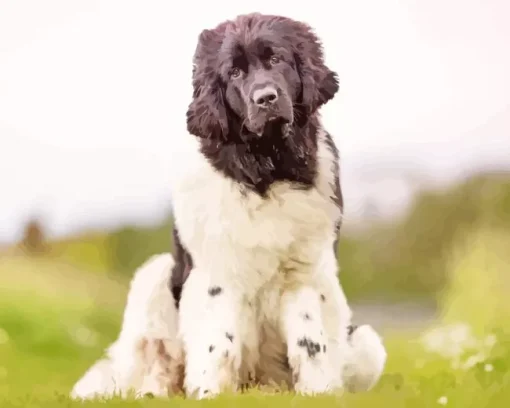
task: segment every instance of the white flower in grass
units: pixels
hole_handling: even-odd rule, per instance
[[[463,323],[458,323],[460,324],[455,324],[450,326],[446,328],[448,337],[452,342],[456,344],[460,344],[464,345],[471,342],[472,338],[471,329],[468,325]]]
[[[485,372],[489,372],[488,373],[492,372],[494,368],[492,364],[485,364],[484,368]]]
[[[489,348],[491,348],[495,346],[497,342],[497,337],[493,334],[489,334],[484,340],[484,345]]]
[[[444,406],[445,405],[448,403],[448,398],[445,396],[441,396],[437,401],[437,403]]]
[[[462,365],[462,369],[467,370],[471,369],[479,363],[481,363],[485,361],[486,360],[486,356],[482,353],[478,353],[469,357],[468,358]]]
[[[426,333],[422,338],[422,343],[427,352],[437,354],[451,361],[452,368],[457,369],[469,369],[477,364],[486,360],[497,340],[493,334],[488,335],[484,338],[476,338],[473,334],[470,326],[463,323],[459,323],[433,329]],[[468,351],[471,355],[463,364],[461,361]]]
[[[71,331],[70,329],[70,334],[74,341],[78,344],[82,346],[89,347],[93,347],[98,343],[99,337],[97,333],[89,328],[85,326],[80,326]]]
[[[454,358],[451,362],[451,367],[453,370],[457,370],[460,369],[461,365],[460,360],[459,358]]]
[[[471,328],[466,324],[461,323],[444,327],[440,327],[432,330],[425,334],[422,339],[422,343],[427,351],[438,354],[444,357],[453,359],[461,356],[467,348],[472,347],[475,341],[471,333]]]

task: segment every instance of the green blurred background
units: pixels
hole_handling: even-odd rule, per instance
[[[419,192],[405,216],[390,223],[373,224],[361,231],[343,231],[338,250],[341,262],[341,281],[354,310],[356,322],[374,324],[385,337],[390,353],[386,379],[412,378],[410,370],[420,377],[427,361],[435,361],[432,373],[447,366],[451,370],[479,352],[441,358],[441,347],[448,349],[448,343],[463,342],[450,333],[447,341],[436,338],[436,350],[417,345],[430,329],[460,327],[485,340],[497,332],[498,354],[485,353],[473,365],[484,363],[485,371],[492,371],[499,358],[504,362],[508,355],[505,341],[510,312],[510,175],[501,173],[476,175],[446,189]],[[66,394],[82,373],[102,354],[103,350],[118,334],[128,283],[135,269],[152,254],[168,251],[171,245],[171,217],[155,228],[126,227],[113,232],[95,232],[58,241],[48,241],[37,219],[27,224],[23,241],[14,246],[2,248],[0,254],[0,397],[15,398],[30,395]],[[502,378],[506,378],[507,365],[500,362]]]

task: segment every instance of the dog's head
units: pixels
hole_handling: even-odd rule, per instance
[[[262,136],[271,124],[282,125],[286,123],[302,127],[321,105],[333,98],[339,88],[337,74],[324,65],[321,43],[309,25],[284,17],[263,15],[256,13],[239,17],[221,24],[213,30],[204,30],[200,36],[194,58],[193,81],[193,99],[186,114],[189,133],[205,138],[220,138],[227,139],[230,131]]]

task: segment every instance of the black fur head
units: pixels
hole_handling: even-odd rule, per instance
[[[194,58],[193,79],[193,98],[187,113],[187,124],[189,132],[202,139],[202,151],[214,166],[247,187],[263,195],[273,181],[287,180],[306,186],[312,185],[316,170],[316,136],[318,125],[317,110],[334,96],[339,88],[337,75],[324,64],[321,42],[307,24],[284,17],[252,13],[223,23],[211,30],[204,30],[200,35]]]

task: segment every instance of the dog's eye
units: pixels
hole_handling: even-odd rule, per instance
[[[240,76],[241,72],[239,68],[233,68],[230,73],[230,76],[233,78],[238,78]]]
[[[275,65],[279,63],[280,62],[280,58],[276,56],[273,55],[270,59],[270,61],[271,65]]]

